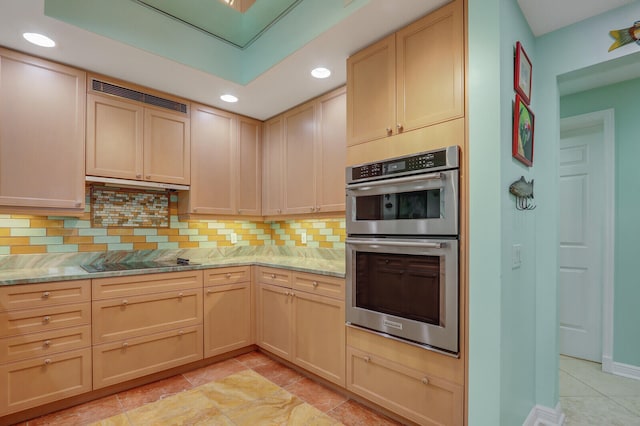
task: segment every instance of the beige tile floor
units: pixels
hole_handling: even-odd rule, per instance
[[[559,377],[560,385],[560,402],[566,417],[565,426],[608,426],[640,426],[640,380],[630,379],[602,372],[601,364],[560,355]]]

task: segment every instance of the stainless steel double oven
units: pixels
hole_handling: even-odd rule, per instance
[[[459,247],[459,147],[454,147],[350,167],[346,171],[346,226],[347,296],[346,319],[348,324],[406,340],[446,354],[457,355],[459,348]]]

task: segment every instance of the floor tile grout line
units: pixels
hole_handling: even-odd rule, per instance
[[[579,377],[566,371],[565,372],[565,373],[582,384],[586,386],[590,389],[603,396],[608,398],[609,396],[597,389],[585,382]]]

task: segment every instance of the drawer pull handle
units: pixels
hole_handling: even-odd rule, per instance
[[[424,377],[425,378],[422,378],[421,382],[426,385],[430,383],[429,382],[428,378]]]
[[[364,359],[365,362],[368,363],[372,360],[371,359],[369,356],[365,356]]]
[[[289,291],[285,292],[285,296],[289,296],[291,294],[288,292]]]
[[[183,296],[184,296],[182,292],[181,292],[178,294],[179,298],[183,298]]]
[[[232,274],[230,273],[226,273],[226,275],[225,275],[227,279],[231,278]]]
[[[126,342],[125,341],[122,345],[123,348],[127,348],[128,347],[128,343]]]
[[[276,275],[275,274],[271,274],[271,278],[274,279],[276,278]]]
[[[51,359],[45,359],[44,362],[45,365],[47,365],[51,364]]]
[[[50,295],[50,293],[51,292],[47,291],[43,293],[42,296],[43,299],[47,299]]]
[[[291,292],[290,295],[291,297],[295,297],[295,293],[293,292]]]
[[[317,287],[318,286],[318,282],[317,281],[313,281],[312,283],[313,287]]]
[[[210,289],[208,289],[206,293],[208,294],[212,294],[214,292]]]
[[[180,336],[184,335],[184,331],[182,330],[181,329],[178,333],[179,337]]]
[[[49,316],[45,316],[43,319],[43,320],[45,323],[49,323],[51,319],[51,317]]]
[[[47,340],[43,342],[43,345],[48,348],[49,346],[50,348],[51,342],[50,340],[49,340]]]
[[[122,302],[122,306],[126,306],[128,304],[128,300],[124,299]]]

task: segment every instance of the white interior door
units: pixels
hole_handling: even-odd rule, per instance
[[[604,154],[604,133],[602,123],[575,129],[562,131],[560,143],[560,209],[559,232],[560,238],[559,259],[560,353],[602,363],[602,314],[604,209],[608,207],[602,201],[608,198],[603,195],[605,190],[603,158]]]

